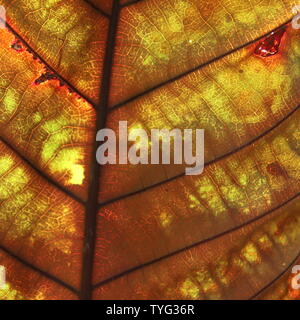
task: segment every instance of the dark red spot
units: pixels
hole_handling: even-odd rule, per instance
[[[267,57],[272,56],[278,53],[282,39],[282,38],[286,31],[285,27],[275,32],[272,32],[268,37],[261,41],[260,42],[255,49],[254,53],[259,56],[263,57]]]
[[[272,163],[267,166],[267,170],[271,175],[276,176],[285,176],[286,174],[286,173],[285,169],[281,167],[281,166],[278,162],[274,162]]]
[[[65,85],[65,83],[61,80],[59,80],[59,83],[60,87],[64,87]]]
[[[39,78],[35,80],[34,84],[37,85],[38,85],[45,82],[49,80],[53,80],[57,79],[57,76],[53,73],[49,71],[46,71],[46,72],[42,74]]]

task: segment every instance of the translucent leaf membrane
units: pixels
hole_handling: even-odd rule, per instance
[[[94,109],[85,101],[79,98],[75,93],[71,93],[66,85],[61,86],[59,81],[54,79],[40,83],[36,82],[45,74],[45,66],[38,60],[34,60],[32,54],[26,51],[16,51],[16,45],[12,46],[15,42],[15,36],[3,28],[0,32],[0,55],[4,63],[1,65],[0,84],[0,105],[1,109],[0,120],[0,134],[14,148],[33,163],[38,169],[44,172],[54,180],[70,190],[83,199],[87,197],[88,163],[91,156],[90,151],[94,133]]]
[[[97,282],[113,276],[129,269],[159,258],[172,252],[240,226],[252,220],[281,205],[299,193],[300,180],[299,133],[300,109],[273,131],[253,144],[213,164],[206,166],[203,174],[199,176],[184,176],[169,182],[112,203],[101,208],[99,213],[94,274],[94,281]]]
[[[113,0],[86,0],[86,2],[91,3],[102,10],[106,13],[109,14],[111,13],[112,5]]]
[[[127,120],[129,129],[141,128],[146,130],[150,137],[151,129],[170,129],[178,128],[182,130],[188,128],[205,130],[205,159],[206,163],[238,149],[272,128],[300,104],[300,63],[299,59],[300,47],[300,37],[298,32],[289,26],[282,40],[280,51],[277,55],[267,58],[257,57],[253,52],[257,43],[239,51],[152,92],[129,103],[123,107],[112,111],[108,120],[107,126],[118,132],[119,120]],[[100,201],[103,201],[136,191],[173,177],[184,172],[184,166],[174,165],[117,165],[104,167],[102,171]],[[149,143],[149,160],[151,148]]]
[[[70,291],[29,268],[23,265],[23,264],[12,258],[1,250],[0,251],[0,265],[5,266],[7,282],[4,288],[0,290],[0,300],[74,300],[78,297]]]
[[[98,288],[94,294],[94,299],[246,299],[250,298],[267,285],[294,260],[299,253],[300,229],[300,202],[296,199],[283,208],[264,218],[244,228],[190,249],[146,267],[125,275]]]
[[[122,10],[120,19],[115,57],[111,95],[111,105],[117,104],[148,89],[157,85],[210,60],[259,37],[277,27],[292,17],[291,8],[298,2],[294,0],[283,1],[277,0],[252,0],[248,1],[232,0],[205,1],[191,0],[187,1],[177,0],[147,0],[135,3]]]
[[[42,2],[38,0],[31,1],[25,0],[21,0],[17,2],[8,0],[1,0],[0,4],[5,6],[7,12],[8,24],[27,41],[33,51],[43,58],[54,69],[82,93],[89,98],[96,102],[100,91],[99,88],[101,81],[101,74],[106,37],[108,25],[108,19],[98,12],[87,3],[81,0],[71,0],[67,1],[61,0]]]
[[[296,274],[292,274],[292,268],[293,266],[298,265],[300,265],[300,258],[298,258],[296,262],[284,273],[282,277],[281,277],[276,281],[269,287],[256,297],[256,299],[263,300],[300,300],[300,293],[299,289],[293,289],[292,284],[292,279],[295,275]]]
[[[101,201],[121,199],[99,208],[96,239],[89,239],[89,245],[96,241],[93,281],[97,288],[94,293],[94,299],[164,299],[239,299],[255,297],[261,292],[267,298],[278,296],[284,299],[296,294],[289,290],[282,294],[282,278],[273,283],[299,255],[300,226],[299,179],[299,83],[299,36],[289,26],[275,55],[263,58],[254,55],[258,42],[246,47],[247,43],[269,32],[292,17],[291,9],[296,1],[255,0],[245,1],[215,1],[143,0],[139,1],[123,0],[129,6],[122,9],[116,41],[110,102],[111,109],[107,125],[115,129],[119,120],[128,120],[130,128],[204,128],[206,132],[206,161],[210,163],[202,176],[180,178],[164,183],[167,179],[183,172],[183,167],[116,167],[103,169],[101,183]],[[83,235],[86,209],[80,203],[87,198],[91,146],[94,142],[95,108],[101,85],[105,89],[109,79],[102,80],[103,61],[109,21],[100,10],[106,12],[112,1],[89,0],[19,1],[0,0],[7,10],[8,30],[0,30],[0,56],[2,60],[0,79],[0,264],[7,269],[8,283],[0,293],[0,299],[75,299],[73,292],[90,285],[80,281],[82,272],[86,280],[91,276],[88,263],[82,256],[84,246]],[[235,49],[240,50],[212,63],[212,60]],[[83,289],[79,296],[89,296],[89,290]],[[92,221],[93,213],[90,209],[87,220]],[[136,95],[140,98],[122,103]],[[161,184],[145,190],[156,182]],[[136,191],[134,196],[123,196]]]
[[[1,248],[5,247],[10,252],[29,263],[75,287],[79,287],[83,242],[83,226],[84,214],[83,207],[78,203],[59,191],[42,178],[11,151],[7,146],[0,142],[0,236]],[[34,288],[34,283],[29,286]]]

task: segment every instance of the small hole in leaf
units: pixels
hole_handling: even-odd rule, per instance
[[[11,48],[18,52],[22,52],[26,50],[25,49],[22,43],[19,39],[17,39],[12,43]]]

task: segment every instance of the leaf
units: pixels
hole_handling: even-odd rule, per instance
[[[0,299],[273,299],[296,299],[298,294],[291,289],[290,269],[299,259],[300,226],[299,203],[300,170],[299,166],[300,36],[290,25],[294,1],[208,1],[204,3],[194,0],[132,0],[112,1],[92,0],[48,1],[22,0],[15,2],[1,0],[7,11],[7,28],[0,30],[0,55],[3,61],[0,76],[0,264],[6,267],[8,284],[0,293]],[[104,126],[118,131],[118,122],[127,119],[130,129],[138,127],[149,131],[153,128],[205,128],[205,170],[201,176],[184,176],[184,166],[118,165],[100,167],[96,162],[96,132]],[[255,55],[256,46],[271,33],[284,27],[285,31],[278,54],[264,58]]]

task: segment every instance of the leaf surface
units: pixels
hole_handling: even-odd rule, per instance
[[[0,0],[7,10],[7,29],[0,29],[0,209],[0,264],[6,267],[8,283],[0,293],[0,299],[234,299],[298,299],[297,294],[290,287],[290,269],[299,259],[300,226],[299,207],[300,160],[299,133],[300,35],[290,24],[295,1],[260,0],[232,1],[161,0],[119,1],[85,0],[10,1]],[[95,133],[106,126],[118,132],[118,122],[128,120],[129,130],[142,127],[149,132],[153,128],[205,129],[205,170],[201,176],[184,176],[184,166],[119,165],[99,167],[94,156],[99,145],[95,140]],[[283,27],[285,31],[277,54],[264,58],[255,54],[256,48],[267,36]]]

